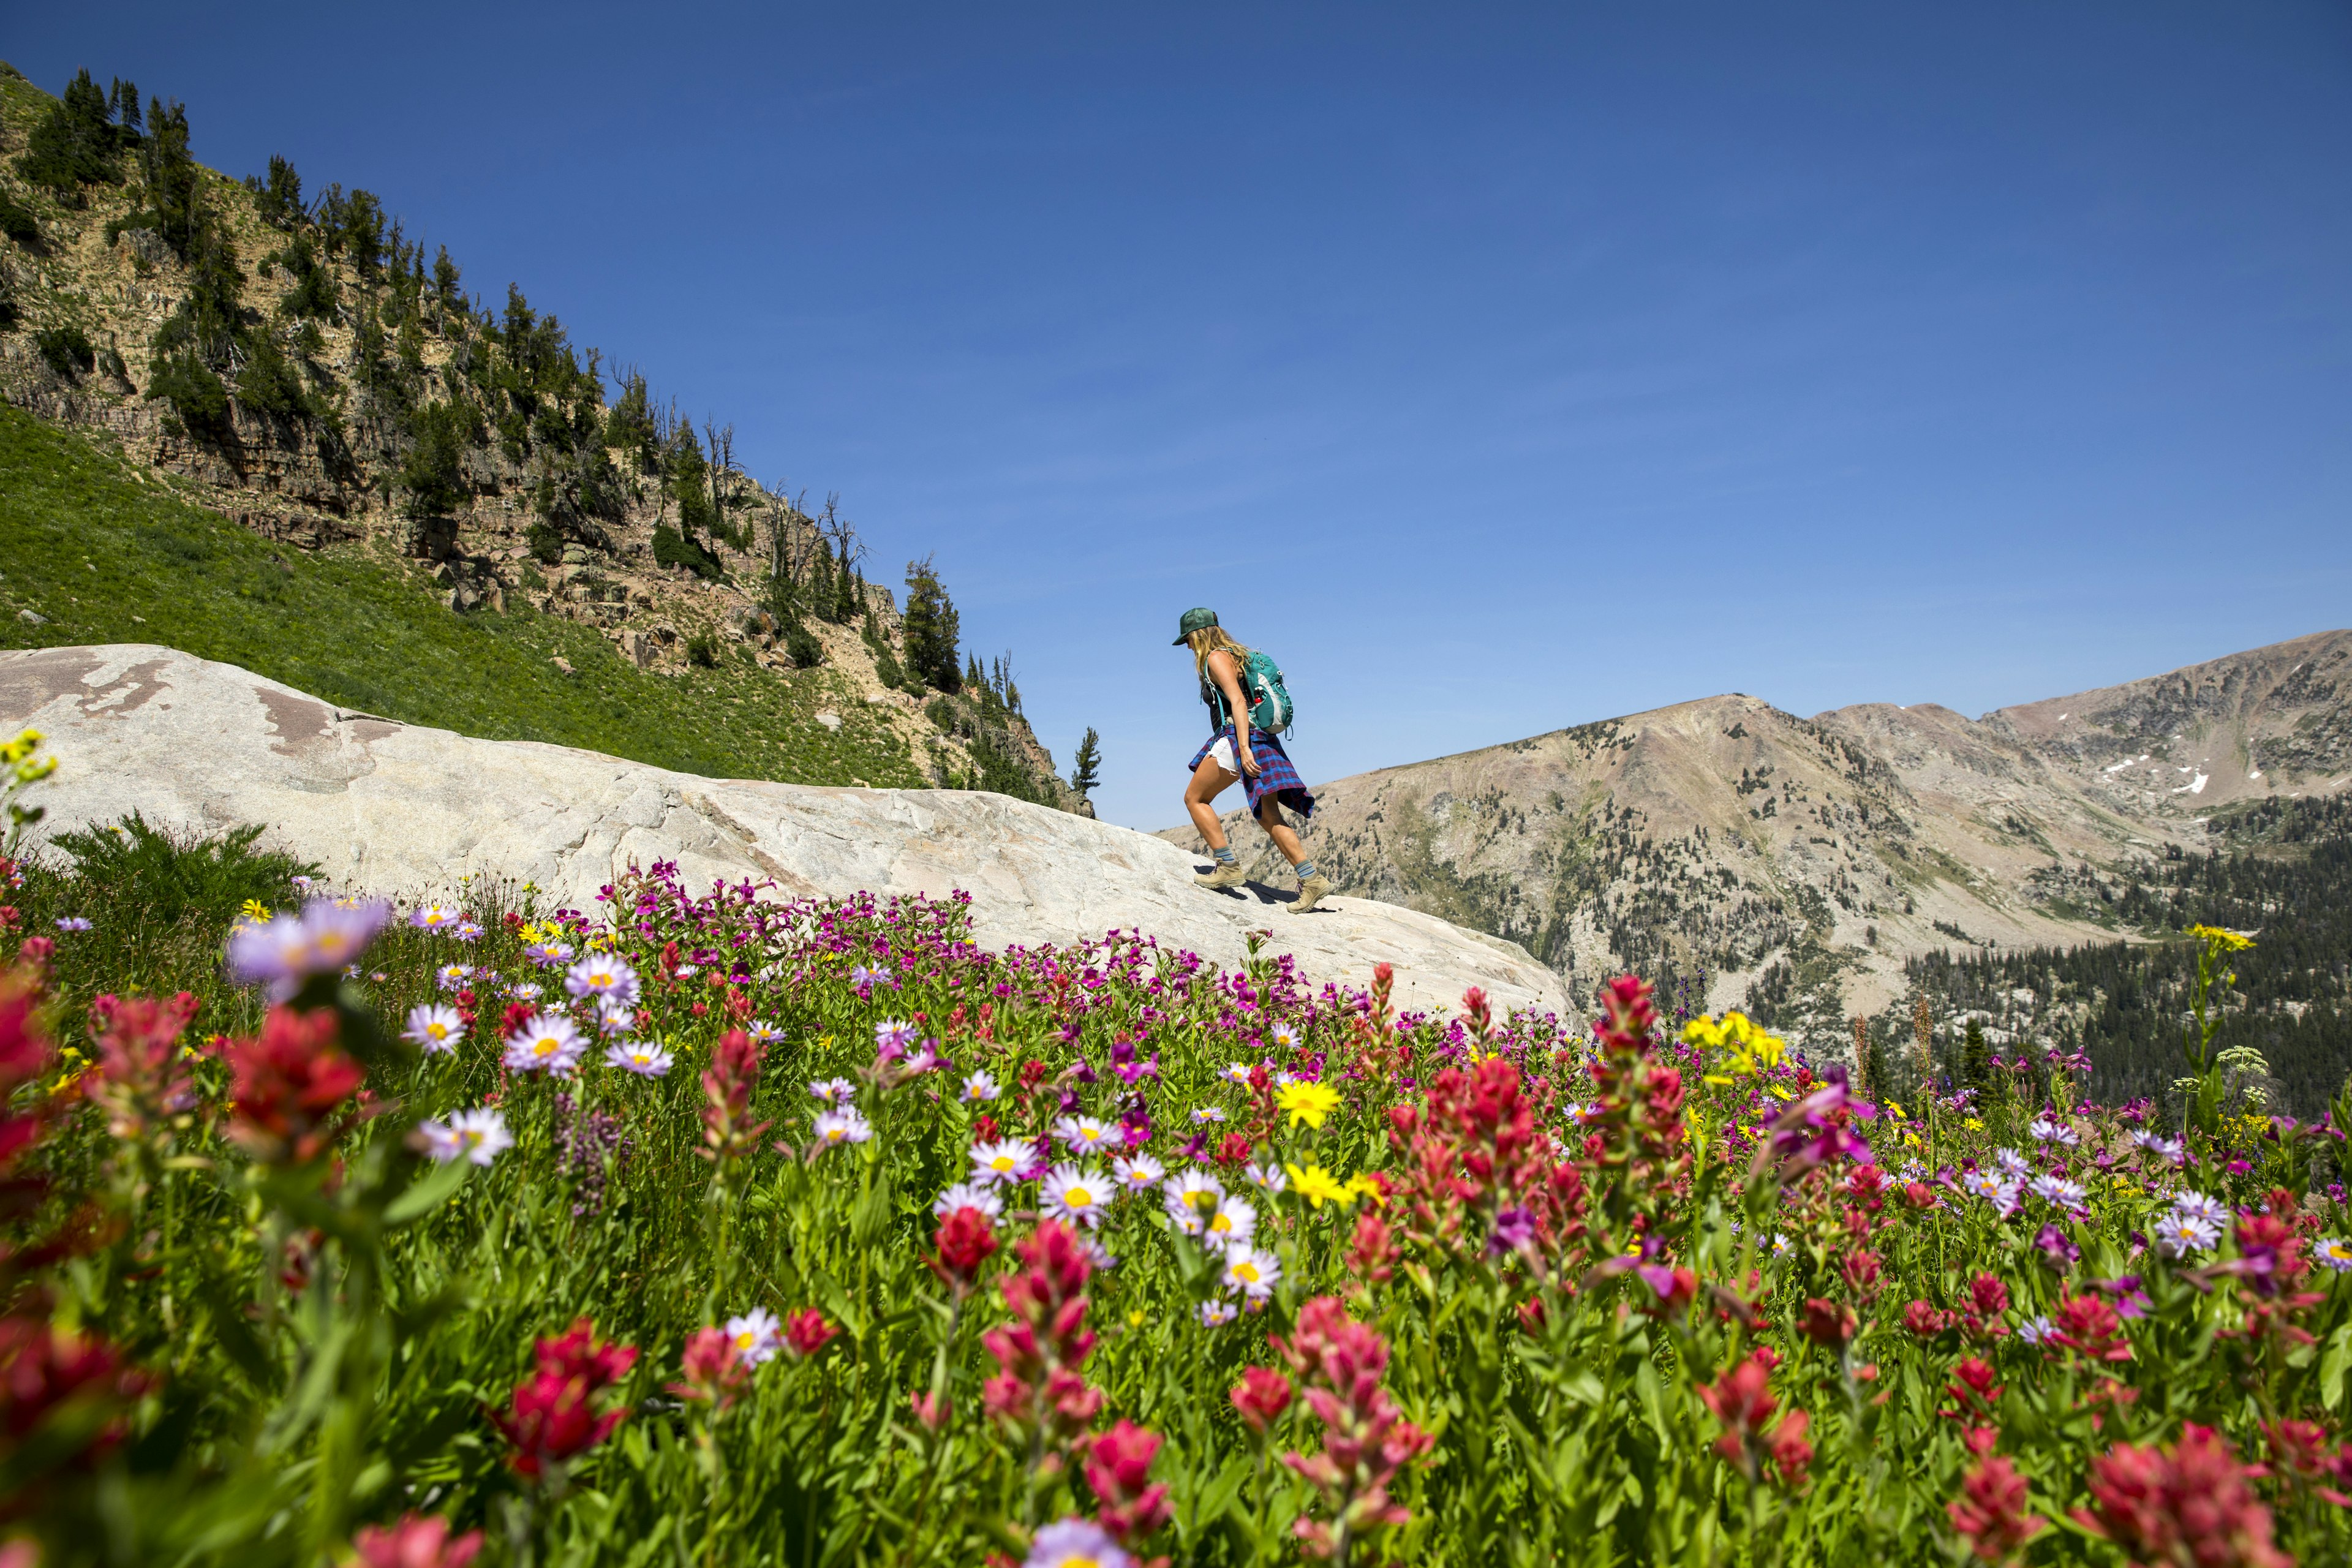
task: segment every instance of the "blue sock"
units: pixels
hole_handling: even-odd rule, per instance
[[[1311,858],[1298,862],[1295,868],[1298,881],[1303,882],[1318,875],[1316,864]]]
[[[1236,859],[1234,852],[1230,846],[1214,848],[1212,853],[1215,860],[1221,864],[1234,864]]]

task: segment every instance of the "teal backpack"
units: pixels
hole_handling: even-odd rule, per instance
[[[1249,701],[1249,719],[1254,729],[1277,734],[1288,731],[1295,719],[1294,704],[1286,688],[1282,672],[1270,655],[1255,649],[1244,658],[1239,674],[1241,689]],[[1222,693],[1211,685],[1206,693],[1220,728],[1230,721]]]

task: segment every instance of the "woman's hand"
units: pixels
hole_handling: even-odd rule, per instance
[[[1236,748],[1237,761],[1246,777],[1257,778],[1263,771],[1261,765],[1255,756],[1248,730],[1237,726],[1236,731],[1237,744]]]

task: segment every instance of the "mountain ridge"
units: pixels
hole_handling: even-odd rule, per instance
[[[1522,942],[1582,997],[1602,975],[1626,966],[1701,991],[1708,1005],[1766,1008],[1822,1049],[1837,1046],[1853,1016],[1881,1014],[1910,991],[1906,962],[1943,948],[2009,950],[2137,938],[2111,908],[2156,863],[2201,847],[2206,818],[2260,796],[2340,793],[2352,780],[2352,631],[2325,631],[2114,686],[1993,710],[1975,721],[1939,704],[1857,703],[1803,718],[1742,693],[1702,698],[1324,783],[1304,840],[1345,891],[1398,901]],[[1224,819],[1256,875],[1274,874],[1276,857],[1237,811]],[[1161,836],[1197,849],[1189,826]]]

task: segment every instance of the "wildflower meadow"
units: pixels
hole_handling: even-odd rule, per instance
[[[1395,1015],[1385,967],[1361,990],[1313,984],[1264,954],[1226,971],[1130,931],[1066,947],[986,952],[970,942],[964,900],[790,899],[756,886],[687,887],[667,864],[630,869],[590,910],[544,909],[530,889],[477,884],[453,903],[387,901],[235,842],[174,840],[134,820],[9,858],[0,1017],[5,1316],[0,1319],[0,1562],[64,1563],[976,1564],[2124,1563],[2273,1565],[2347,1560],[2352,1270],[2336,1129],[2247,1115],[2214,1052],[2207,1003],[2244,937],[2207,930],[2178,1092],[2164,1104],[2086,1105],[2068,1060],[2014,1065],[1983,1095],[1884,1092],[1801,1058],[1742,1016],[1672,1017],[1636,976],[1601,988],[1593,1024],[1493,1013],[1475,991],[1449,1016]],[[20,740],[11,787],[41,766]]]

